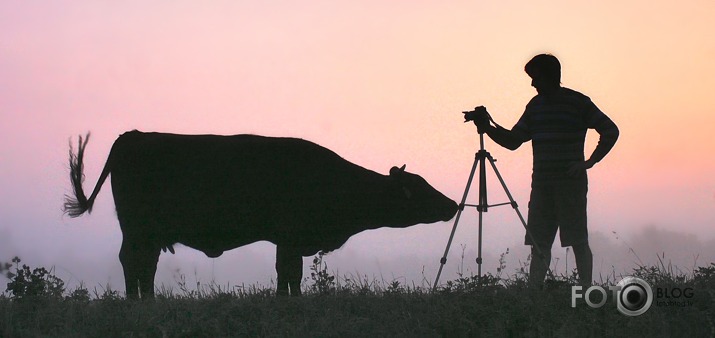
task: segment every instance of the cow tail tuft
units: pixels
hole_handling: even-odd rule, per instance
[[[86,196],[83,190],[82,184],[84,180],[83,167],[83,161],[84,151],[90,135],[89,132],[84,139],[80,135],[79,138],[77,153],[74,153],[71,140],[70,141],[69,157],[70,179],[73,190],[73,195],[65,195],[64,212],[73,218],[81,215],[90,209],[91,205]]]
[[[88,132],[84,139],[80,135],[79,138],[77,153],[74,153],[71,141],[70,142],[69,158],[70,178],[73,190],[73,195],[65,195],[64,209],[64,213],[73,218],[80,216],[86,212],[91,212],[92,207],[96,197],[99,192],[102,185],[106,179],[110,172],[110,160],[107,161],[93,192],[89,198],[86,197],[82,185],[85,177],[83,173],[83,159],[86,146],[90,136]]]

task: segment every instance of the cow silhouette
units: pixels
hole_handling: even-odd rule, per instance
[[[91,196],[87,198],[82,188],[84,151],[89,137],[80,137],[76,155],[70,143],[70,174],[74,195],[66,197],[64,208],[69,217],[77,217],[90,210],[102,185],[110,173],[114,200],[123,238],[119,256],[124,272],[126,291],[129,298],[152,297],[154,293],[154,279],[161,250],[174,252],[173,246],[178,243],[203,252],[209,257],[218,257],[225,251],[262,240],[276,244],[277,294],[301,295],[302,256],[311,256],[320,251],[329,252],[341,247],[351,236],[365,230],[386,227],[401,228],[416,224],[451,220],[458,208],[457,204],[433,188],[420,176],[406,172],[401,168],[393,167],[387,175],[382,175],[349,162],[328,149],[302,139],[265,137],[254,135],[184,135],[139,132],[135,130],[123,134],[114,142],[105,165]]]

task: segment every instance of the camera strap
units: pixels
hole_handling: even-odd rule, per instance
[[[492,117],[488,112],[487,114],[488,118],[491,123],[493,123],[496,128],[501,129],[506,129],[504,128],[497,123],[496,123]]]

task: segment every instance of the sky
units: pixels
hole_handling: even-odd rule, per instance
[[[454,200],[460,201],[479,141],[473,125],[463,123],[461,112],[484,104],[499,124],[512,127],[535,92],[522,66],[535,54],[552,53],[562,61],[562,85],[586,93],[619,127],[622,135],[612,152],[589,172],[589,223],[597,275],[629,272],[633,265],[665,260],[685,270],[715,261],[715,156],[715,142],[710,133],[715,120],[715,29],[712,24],[715,8],[713,1],[654,2],[650,1],[445,1],[309,1],[288,1],[164,1],[80,2],[0,1],[0,262],[19,256],[29,265],[54,267],[57,275],[72,283],[110,286],[123,291],[123,277],[117,255],[122,240],[108,183],[104,187],[91,214],[74,220],[62,214],[63,197],[70,192],[67,159],[70,138],[92,131],[85,158],[86,190],[91,190],[118,135],[131,129],[190,134],[252,134],[299,137],[321,144],[350,161],[385,175],[392,166],[404,164]],[[434,278],[453,223],[446,222],[401,229],[379,229],[358,234],[324,260],[337,274],[420,283]],[[264,241],[233,250],[214,260],[184,246],[160,257],[157,284],[172,285],[181,274],[191,281],[236,285],[269,284],[274,278],[274,245]],[[526,259],[522,227],[512,209],[491,209],[485,217],[484,246],[485,271],[494,271],[500,255],[509,249],[507,271],[515,271]],[[530,190],[531,147],[528,143],[512,153],[488,141],[486,145],[524,215]],[[458,272],[476,273],[476,210],[467,211],[459,225],[443,279],[455,278]],[[556,242],[554,248],[556,270],[573,268],[573,256]],[[490,202],[504,197],[496,180],[489,175]],[[587,153],[594,148],[599,136],[591,130],[587,138]]]

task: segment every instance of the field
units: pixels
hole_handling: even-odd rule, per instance
[[[627,316],[619,312],[611,294],[601,308],[591,308],[581,299],[572,308],[571,297],[574,276],[551,276],[542,289],[529,288],[523,266],[510,276],[493,275],[461,277],[447,282],[435,291],[425,286],[405,286],[400,283],[332,276],[319,256],[314,259],[311,276],[304,281],[304,297],[276,297],[271,288],[258,286],[244,287],[198,286],[193,290],[180,280],[174,288],[159,288],[155,300],[129,301],[116,291],[101,288],[65,290],[62,282],[46,269],[21,266],[19,259],[2,267],[10,282],[0,299],[0,337],[68,336],[96,337],[115,336],[138,337],[290,336],[305,337],[423,337],[513,336],[517,337],[572,336],[715,336],[715,263],[686,275],[676,275],[666,266],[638,267],[631,275],[644,279],[653,289],[654,299],[650,309],[640,316]],[[598,292],[592,292],[591,302],[600,303]],[[614,285],[619,281],[604,281],[602,286]]]

